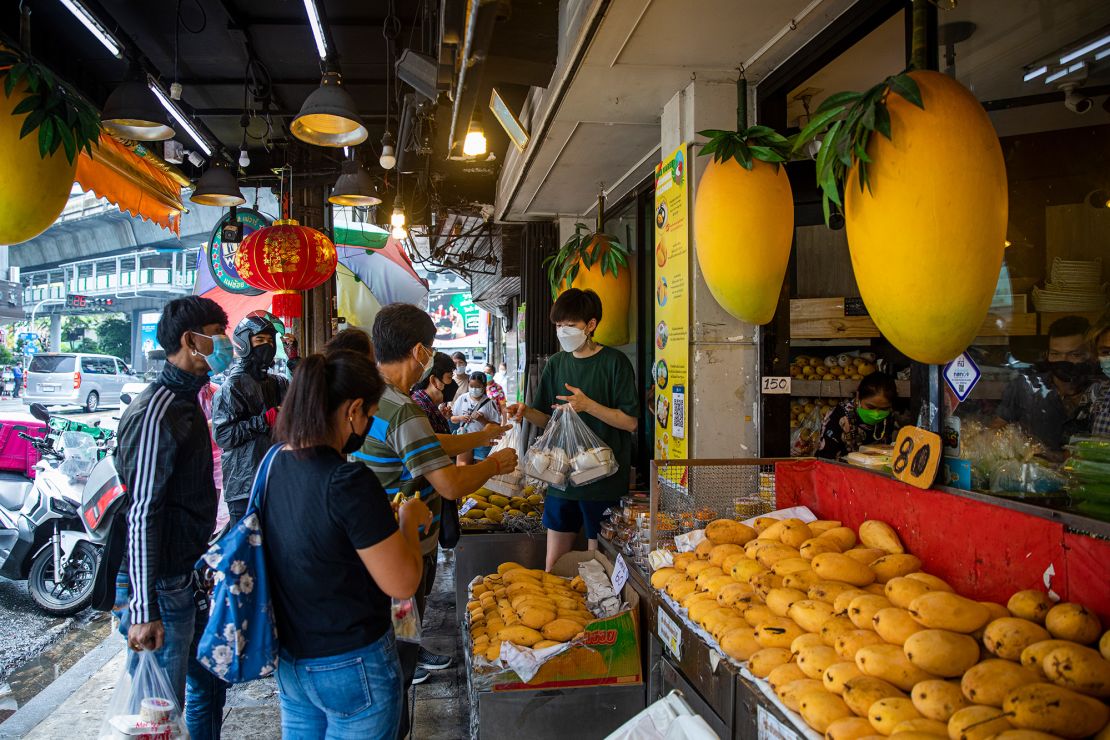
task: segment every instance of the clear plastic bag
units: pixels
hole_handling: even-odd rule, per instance
[[[1066,484],[1066,479],[1054,470],[1035,462],[1024,462],[1016,460],[1008,460],[998,464],[991,472],[991,493],[1012,493],[1044,496],[1057,493],[1063,490]]]
[[[59,466],[59,471],[71,478],[87,478],[92,469],[98,461],[98,450],[95,439],[89,434],[85,432],[64,432],[61,436],[61,444],[64,459]]]
[[[484,486],[492,491],[510,497],[520,496],[524,485],[524,474],[519,465],[509,472],[491,477]],[[520,453],[520,444],[523,437],[519,423],[514,422],[510,430],[495,443],[491,449],[491,454],[504,449],[513,449]]]
[[[398,641],[420,643],[422,638],[422,629],[420,617],[415,598],[410,597],[405,599],[392,598],[392,619],[395,636]]]
[[[798,427],[791,430],[791,441],[790,456],[795,457],[808,457],[814,455],[819,444],[826,414],[821,406],[817,406],[801,419]]]
[[[187,740],[189,736],[182,713],[169,679],[152,651],[142,650],[136,656],[126,664],[112,694],[99,734],[100,740]]]
[[[523,470],[525,474],[559,488],[565,488],[569,485],[580,486],[611,476],[617,472],[618,466],[612,449],[603,443],[599,437],[587,427],[576,412],[567,404],[562,404],[554,410],[544,432],[527,451]]]

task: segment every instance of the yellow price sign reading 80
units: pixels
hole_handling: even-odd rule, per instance
[[[894,455],[891,466],[894,477],[901,481],[922,489],[930,488],[935,480],[941,457],[941,440],[938,434],[916,427],[908,426],[900,429],[894,444]]]

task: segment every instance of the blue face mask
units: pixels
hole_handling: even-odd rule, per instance
[[[1102,372],[1108,377],[1110,377],[1110,356],[1105,357],[1100,357],[1099,360]]]
[[[192,332],[198,336],[203,336],[209,339],[212,343],[213,348],[210,354],[203,355],[210,369],[210,375],[217,375],[225,371],[231,364],[233,357],[232,343],[226,334],[206,335],[196,332]]]

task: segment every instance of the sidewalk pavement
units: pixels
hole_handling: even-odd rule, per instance
[[[54,740],[67,737],[97,738],[104,710],[122,670],[125,656],[123,637],[114,632],[102,643],[91,651],[38,695],[0,725],[0,739]],[[454,600],[454,557],[442,551],[434,590],[428,599],[424,623],[424,646],[435,652],[451,655],[455,661],[451,668],[433,673],[426,682],[413,688],[416,694],[412,740],[455,740],[467,736],[469,711],[459,629]],[[226,740],[249,740],[280,737],[280,710],[276,683],[272,678],[235,686],[228,693],[222,736]]]

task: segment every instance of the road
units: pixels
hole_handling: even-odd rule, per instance
[[[40,611],[29,596],[25,581],[15,582],[0,578],[0,722],[4,719],[97,644],[107,635],[110,625],[106,615],[88,610],[70,619],[52,617]],[[121,411],[117,408],[105,409],[93,414],[84,413],[78,408],[56,407],[51,412],[89,423],[100,421],[103,426],[114,429]],[[27,408],[20,400],[0,399],[0,419],[13,413],[27,414]]]

